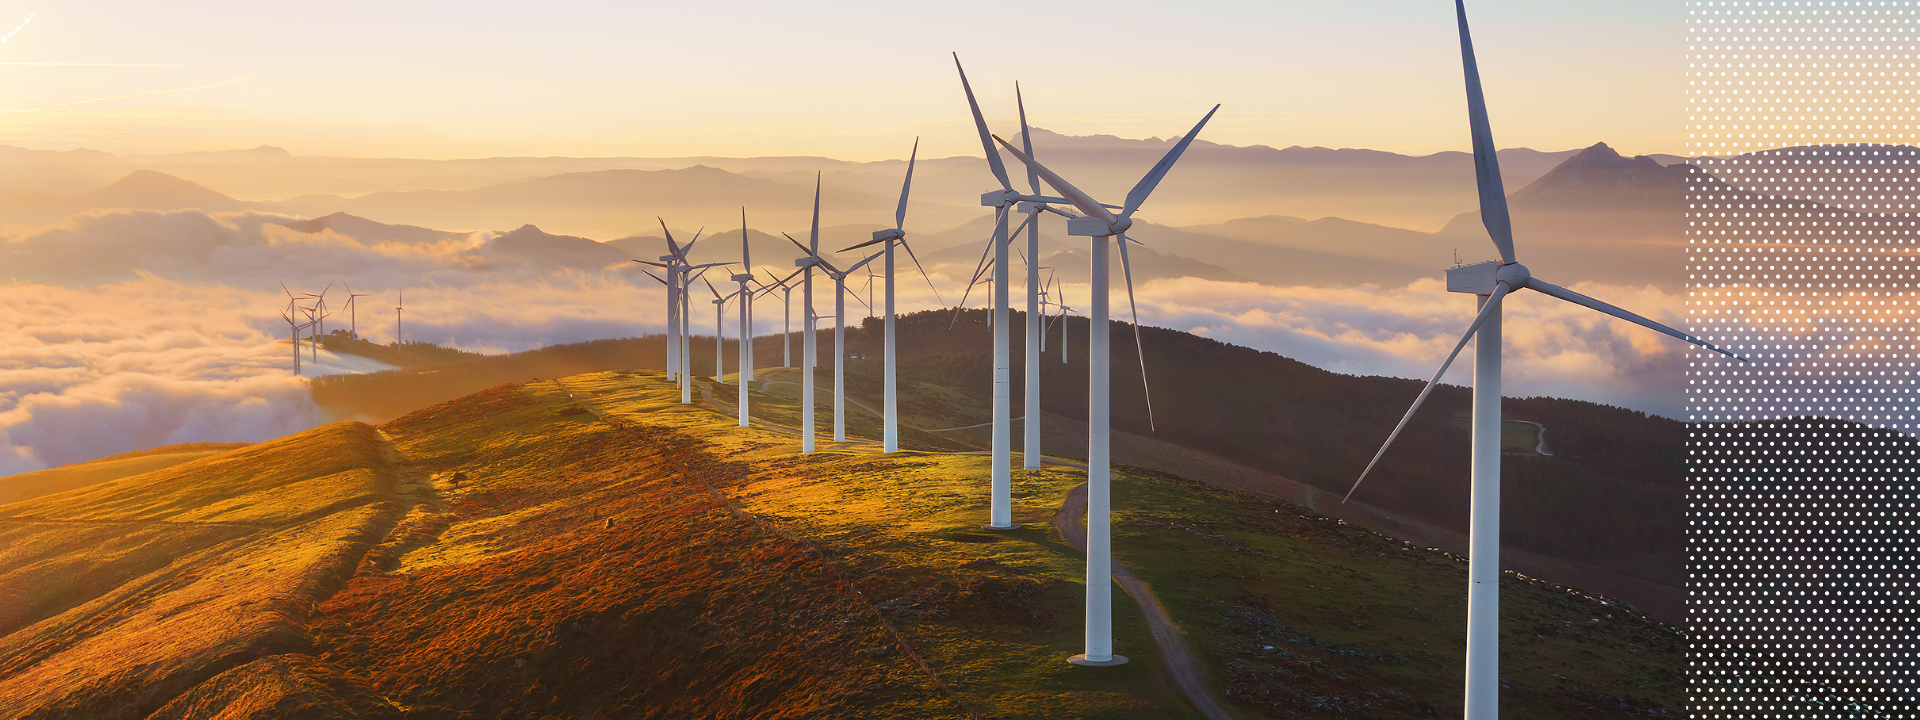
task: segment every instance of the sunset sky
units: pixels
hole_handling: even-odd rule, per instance
[[[1225,104],[1205,136],[1221,143],[1363,147],[1414,153],[1467,148],[1452,4],[1443,0],[1390,0],[1372,3],[1268,2],[850,2],[367,2],[288,3],[210,0],[170,3],[66,0],[0,3],[0,33],[30,21],[0,46],[0,143],[43,149],[93,148],[125,155],[279,145],[299,154],[444,158],[507,155],[820,155],[856,160],[898,157],[907,136],[924,135],[922,155],[977,154],[948,52],[959,51],[991,116],[1012,114],[1012,80],[1022,80],[1033,124],[1067,133],[1148,137],[1182,133],[1214,102]],[[1484,0],[1469,5],[1499,144],[1558,150],[1605,141],[1628,153],[1683,152],[1683,7],[1673,2],[1602,0],[1548,3]]]

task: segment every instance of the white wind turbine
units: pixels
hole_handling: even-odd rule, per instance
[[[885,305],[883,355],[883,452],[898,452],[899,422],[896,359],[896,271],[894,257],[894,246],[904,247],[938,299],[939,295],[905,238],[903,227],[917,150],[917,137],[907,169],[896,213],[896,228],[874,232],[871,240],[840,250],[846,252],[879,243],[885,243],[882,254],[885,259],[883,273],[885,285],[884,300]],[[844,273],[835,279],[844,292]],[[843,351],[836,362],[836,371],[844,357]]]
[[[1133,241],[1124,234],[1132,225],[1131,218],[1217,110],[1217,104],[1130,190],[1124,206],[1118,215],[996,135],[993,139],[1040,176],[1085,215],[1068,219],[1068,235],[1092,237],[1091,267],[1092,307],[1089,356],[1088,528],[1087,613],[1085,652],[1070,659],[1074,664],[1100,666],[1123,664],[1126,658],[1112,654],[1110,551],[1110,360],[1108,296],[1108,244],[1117,237],[1131,307],[1133,292],[1125,242]],[[1140,350],[1143,384],[1145,379],[1144,352],[1139,340],[1137,310],[1134,321],[1137,346]]]
[[[821,261],[818,256],[819,240],[819,218],[821,175],[817,172],[809,245],[802,248],[807,254],[801,258],[795,260],[795,264],[802,272],[803,318],[803,335],[801,452],[810,453],[816,450],[817,427],[815,422],[814,377],[817,361],[817,333],[815,329],[815,315],[812,300],[812,268]]]
[[[724,306],[738,293],[720,294],[711,282],[702,279],[714,297],[712,301],[716,310],[716,347],[714,372],[712,376],[715,383],[723,383],[724,369],[724,356],[723,352],[724,332]]]
[[[1038,195],[1024,195],[1014,190],[956,54],[955,61],[974,122],[990,169],[1002,188],[981,195],[981,205],[996,208],[994,235],[983,252],[979,269],[985,269],[988,255],[992,256],[993,308],[990,314],[994,340],[993,416],[989,530],[1014,528],[1011,515],[1010,342],[1007,325],[1008,313],[1008,213],[1018,211],[1028,213],[1028,218],[1010,234],[1017,235],[1023,227],[1036,226],[1039,212],[1053,212],[1072,218],[1069,214],[1050,208],[1049,203],[1067,204],[1067,199]],[[1029,443],[1024,450],[1023,466],[1030,468],[1037,467],[1040,459],[1037,439],[1031,435],[1040,423],[1029,421]],[[1037,413],[1037,365],[1029,365],[1029,416]],[[1030,233],[1030,244],[1037,248],[1037,228]],[[977,268],[975,282],[981,273]]]
[[[302,376],[299,340],[299,331],[302,325],[298,323],[296,317],[299,312],[295,297],[287,287],[282,283],[283,289],[289,297],[289,304],[287,310],[281,312],[281,316],[286,320],[289,326],[290,340],[293,350],[293,371],[296,376]]]
[[[752,289],[749,284],[753,279],[745,211],[743,206],[742,211],[742,271],[731,278],[738,283],[738,290],[732,295],[739,298],[740,340],[738,346],[739,355],[738,423],[741,428],[750,425],[749,404],[750,385],[753,378],[752,331]]]
[[[396,330],[395,334],[396,342],[396,349],[404,350],[403,320],[402,316],[404,311],[404,290],[399,290],[399,302],[395,309],[396,315]]]
[[[1462,0],[1455,0],[1482,221],[1502,259],[1448,269],[1448,291],[1478,295],[1480,310],[1458,343],[1354,484],[1355,490],[1406,425],[1470,339],[1475,340],[1472,410],[1468,615],[1464,717],[1468,720],[1493,720],[1498,717],[1498,610],[1501,420],[1501,304],[1511,291],[1529,289],[1634,323],[1740,360],[1744,359],[1701,340],[1622,309],[1531,276],[1530,271],[1516,261],[1509,213]]]
[[[368,294],[361,294],[353,293],[350,287],[343,282],[343,287],[345,287],[348,294],[347,307],[350,313],[350,333],[354,338],[358,339],[357,332],[357,312],[355,307],[357,298],[369,296]]]
[[[661,217],[657,219],[663,230],[668,254],[660,257],[659,262],[635,260],[635,262],[662,268],[666,275],[668,316],[667,324],[668,377],[678,382],[682,404],[692,404],[690,373],[686,371],[690,364],[690,349],[688,342],[690,321],[688,314],[690,307],[689,293],[693,271],[723,265],[719,263],[692,265],[687,255],[703,233],[702,227],[685,246],[678,245]]]
[[[762,286],[761,295],[771,294],[776,289],[781,291],[783,307],[783,367],[792,367],[791,348],[791,318],[790,311],[791,293],[795,288],[790,282],[805,270],[800,268],[784,278],[777,278],[773,273],[769,272],[767,277],[775,279],[770,283],[756,280]]]
[[[845,347],[845,300],[847,293],[846,278],[853,272],[884,256],[886,251],[877,252],[844,270],[839,269],[826,260],[815,255],[805,246],[788,236],[789,240],[804,251],[809,252],[814,264],[835,283],[834,370],[834,425],[833,438],[835,442],[846,442],[845,425],[846,418]]]

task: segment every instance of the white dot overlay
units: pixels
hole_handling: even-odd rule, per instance
[[[1687,714],[1694,718],[1920,718],[1920,610],[1916,610],[1916,466],[1915,337],[1916,223],[1920,223],[1916,105],[1920,44],[1914,42],[1920,10],[1914,2],[1687,2],[1687,143],[1697,169],[1689,176],[1687,222],[1688,319],[1695,334],[1748,360],[1744,364],[1696,349],[1689,358],[1687,597],[1690,636]]]

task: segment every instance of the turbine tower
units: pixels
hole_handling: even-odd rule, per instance
[[[402,317],[404,310],[404,290],[399,290],[399,302],[395,309],[396,315],[396,349],[404,349],[403,321]]]
[[[1481,218],[1502,259],[1451,268],[1447,272],[1448,291],[1477,295],[1480,309],[1468,329],[1346,495],[1350,497],[1407,424],[1469,340],[1475,340],[1471,444],[1469,553],[1464,717],[1468,720],[1495,720],[1498,716],[1499,670],[1498,643],[1499,520],[1500,504],[1502,302],[1513,290],[1529,289],[1628,321],[1745,362],[1742,358],[1697,338],[1619,308],[1534,277],[1516,260],[1511,223],[1463,2],[1455,0],[1481,214]]]
[[[1117,237],[1131,307],[1133,294],[1126,244],[1133,241],[1125,234],[1132,224],[1131,218],[1216,111],[1217,104],[1128,193],[1124,207],[1118,215],[996,135],[993,139],[1040,176],[1084,214],[1068,220],[1069,235],[1092,238],[1091,267],[1092,309],[1089,356],[1088,529],[1087,611],[1084,654],[1072,656],[1069,661],[1080,665],[1103,666],[1122,664],[1127,659],[1112,653],[1110,550],[1110,359],[1108,293],[1108,245]],[[1138,340],[1138,318],[1135,312],[1136,347],[1142,350],[1142,377],[1145,381],[1144,351]],[[1148,408],[1151,423],[1150,398]]]
[[[894,251],[896,245],[904,247],[938,299],[938,292],[905,239],[903,229],[914,166],[917,159],[917,141],[916,137],[896,211],[896,225],[893,229],[874,232],[871,240],[840,250],[846,252],[879,243],[885,243],[882,253],[885,259],[883,273],[885,286],[884,297],[885,307],[883,357],[883,452],[889,453],[898,452],[898,406],[896,356],[896,273]],[[836,278],[844,292],[844,274]]]
[[[805,269],[801,269],[795,271],[784,278],[777,278],[773,273],[769,272],[767,277],[775,279],[770,283],[756,280],[762,287],[761,295],[769,294],[776,289],[782,291],[783,313],[783,360],[782,367],[792,367],[791,348],[791,318],[790,313],[791,293],[795,288],[790,282]]]
[[[1025,416],[1022,449],[1023,469],[1036,470],[1041,467],[1040,368],[1040,354],[1044,345],[1041,321],[1041,292],[1039,277],[1039,224],[1036,217],[1048,207],[1044,203],[1026,202],[1017,207],[1028,214],[1028,240],[1026,258],[1026,324],[1025,367],[1023,407]],[[1031,140],[1031,131],[1028,125],[1022,95],[1016,82],[1016,101],[1020,118],[1023,146],[1028,157],[1034,157]],[[1041,195],[1040,182],[1036,173],[1028,167],[1028,181],[1034,195]],[[1007,273],[1001,272],[996,276],[1004,278]]]
[[[843,271],[822,258],[811,254],[810,250],[789,236],[789,240],[804,251],[809,252],[814,262],[835,284],[834,375],[834,427],[833,438],[835,442],[846,442],[845,425],[846,418],[845,347],[845,318],[846,278],[854,271],[885,255],[885,251],[877,252]]]
[[[818,256],[819,240],[819,218],[821,174],[816,172],[816,191],[813,206],[809,246],[805,249],[808,255],[795,260],[795,265],[802,270],[803,318],[804,335],[802,372],[803,376],[802,403],[801,452],[811,453],[816,450],[817,425],[815,421],[814,380],[817,357],[817,333],[815,329],[815,315],[812,302],[812,268],[820,261]]]
[[[745,211],[742,206],[742,272],[734,275],[732,279],[738,283],[738,289],[733,295],[740,299],[739,307],[740,339],[738,348],[739,356],[738,423],[741,428],[750,425],[749,404],[750,385],[753,378],[752,332],[752,290],[749,284],[753,279]]]
[[[724,305],[733,298],[734,294],[721,295],[711,282],[703,279],[703,281],[715,297],[712,301],[716,310],[716,351],[714,360],[715,366],[712,378],[716,384],[724,383],[724,356],[723,352],[724,332]]]

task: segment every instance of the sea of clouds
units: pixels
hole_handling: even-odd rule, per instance
[[[81,215],[51,226],[0,229],[0,349],[0,476],[170,443],[194,441],[261,441],[327,421],[309,400],[304,378],[293,375],[281,284],[305,293],[342,281],[364,296],[350,321],[336,284],[328,329],[354,325],[376,343],[392,340],[398,295],[405,290],[407,338],[486,352],[510,352],[550,344],[660,332],[664,294],[630,262],[599,269],[540,267],[504,261],[489,251],[494,233],[459,235],[426,242],[301,232],[283,225],[295,219],[254,213],[107,211]],[[1472,298],[1446,292],[1437,279],[1398,288],[1294,288],[1177,278],[1138,287],[1141,321],[1275,352],[1338,372],[1427,378],[1452,347],[1474,313]],[[1682,417],[1688,353],[1681,343],[1545,296],[1521,292],[1507,303],[1506,394],[1574,397]],[[1680,328],[1684,298],[1654,289],[1576,283],[1572,287]],[[904,283],[899,303],[907,311],[938,306],[924,283]],[[349,358],[323,358],[319,371],[362,371],[380,367]],[[1470,351],[1447,377],[1450,382],[1468,382]],[[935,268],[934,281],[949,290],[963,281]],[[712,332],[708,313],[695,312],[695,332]],[[824,283],[817,306],[830,306],[831,292]],[[1086,298],[1087,286],[1066,286],[1075,299]]]

